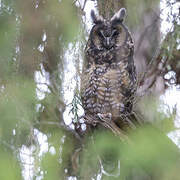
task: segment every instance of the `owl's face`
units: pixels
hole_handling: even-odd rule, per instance
[[[110,50],[113,48],[121,46],[125,41],[126,39],[127,30],[125,26],[124,27],[123,22],[126,12],[124,8],[122,8],[110,19],[112,20],[106,20],[101,17],[97,17],[94,12],[95,11],[91,11],[91,16],[94,23],[94,25],[91,31],[90,35],[91,43],[91,47],[96,48],[102,50],[102,49],[106,50]]]

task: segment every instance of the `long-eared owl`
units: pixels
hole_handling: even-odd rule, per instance
[[[123,24],[126,13],[125,8],[121,8],[110,20],[106,20],[99,16],[95,15],[94,11],[91,11],[91,17],[93,21],[94,25],[91,30],[89,38],[85,50],[85,60],[81,84],[81,94],[83,107],[85,112],[85,116],[90,116],[95,118],[99,118],[107,115],[111,118],[113,122],[117,122],[119,125],[120,117],[125,116],[131,113],[135,94],[136,90],[136,74],[133,57],[134,51],[134,45],[130,34],[126,26]]]

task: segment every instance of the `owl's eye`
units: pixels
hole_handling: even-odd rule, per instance
[[[102,30],[101,30],[99,31],[98,32],[98,36],[103,37],[104,37],[104,34]]]
[[[120,34],[119,33],[115,28],[112,32],[112,36],[116,36]]]

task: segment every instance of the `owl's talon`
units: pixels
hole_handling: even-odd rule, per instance
[[[110,113],[103,114],[99,113],[97,115],[100,120],[105,121],[111,121],[112,118],[112,114]]]
[[[103,115],[100,113],[97,114],[97,115],[100,120],[103,120]]]

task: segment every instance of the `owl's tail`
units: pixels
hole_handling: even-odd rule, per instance
[[[128,138],[128,135],[127,137],[126,132],[121,129],[112,121],[111,117],[108,116],[110,115],[104,114],[98,114],[97,116],[89,115],[85,115],[85,117],[84,118],[86,123],[93,126],[97,126],[98,124],[108,129],[113,132],[116,136],[119,136],[122,141],[126,140],[127,142]]]

